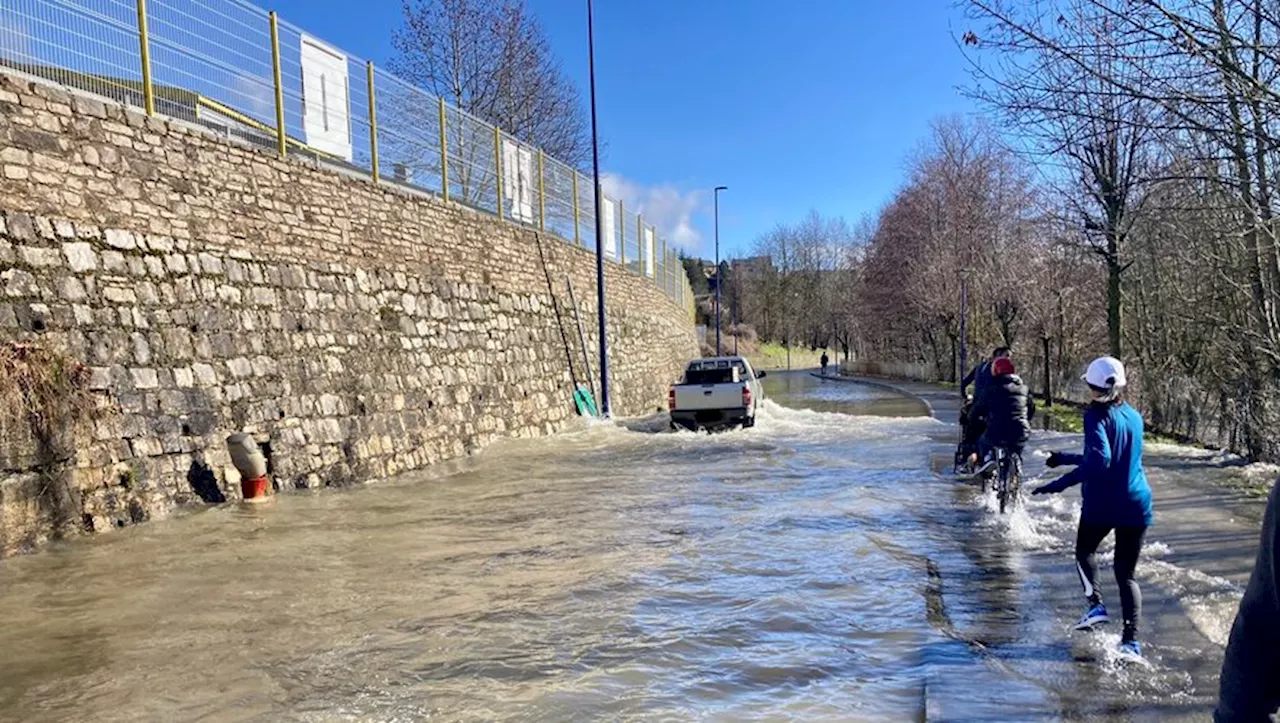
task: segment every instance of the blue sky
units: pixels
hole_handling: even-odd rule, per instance
[[[729,185],[721,195],[720,232],[722,255],[749,252],[756,237],[778,223],[796,221],[812,209],[853,220],[885,203],[901,182],[907,159],[928,135],[930,122],[943,115],[972,112],[973,105],[956,91],[967,81],[964,62],[951,37],[964,31],[964,20],[948,0],[598,0],[595,7],[597,78],[600,131],[607,148],[602,167],[616,196],[646,206],[646,216],[694,251],[710,256],[712,248],[712,186]],[[266,0],[264,4],[300,27],[352,53],[383,63],[392,53],[389,37],[402,18],[398,0]],[[588,97],[584,0],[527,0],[546,29],[565,68]]]

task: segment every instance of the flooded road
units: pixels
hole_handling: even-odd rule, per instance
[[[766,378],[768,400],[756,429],[716,435],[659,432],[664,420],[587,426],[555,438],[497,444],[448,477],[414,478],[349,491],[283,495],[268,506],[216,508],[0,562],[0,719],[28,721],[95,720],[335,721],[644,719],[967,720],[1205,720],[1214,700],[1222,640],[1248,569],[1202,571],[1168,542],[1156,530],[1139,572],[1147,598],[1150,669],[1121,665],[1108,652],[1119,635],[1075,636],[1067,631],[1081,605],[1070,556],[1079,496],[1034,503],[1004,519],[976,489],[934,472],[953,447],[955,428],[929,418],[927,404],[883,388],[822,380],[800,372]],[[1076,437],[1041,435],[1028,455],[1028,473],[1042,472],[1044,449],[1072,447]],[[1181,529],[1173,509],[1168,532]]]

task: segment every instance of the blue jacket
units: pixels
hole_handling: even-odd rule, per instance
[[[1131,527],[1148,526],[1153,523],[1152,495],[1142,464],[1142,456],[1144,424],[1140,414],[1126,403],[1116,405],[1093,403],[1084,414],[1084,455],[1062,454],[1063,463],[1077,465],[1075,469],[1044,487],[1046,492],[1059,492],[1077,484],[1083,484],[1081,522],[1086,524]]]

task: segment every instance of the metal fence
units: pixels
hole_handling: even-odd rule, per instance
[[[301,154],[332,165],[366,173],[376,182],[401,185],[482,210],[508,222],[542,230],[583,248],[596,248],[592,178],[368,62],[328,44],[264,10],[238,0],[5,0],[0,5],[0,65],[156,113],[183,120],[274,150],[282,156]],[[607,196],[602,206],[605,258],[630,272],[648,278],[693,314],[693,298],[679,257],[640,216]]]

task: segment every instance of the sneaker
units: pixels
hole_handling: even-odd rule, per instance
[[[1135,658],[1142,658],[1142,651],[1141,646],[1137,640],[1129,640],[1119,643],[1118,652],[1122,655]]]
[[[1104,604],[1098,603],[1090,606],[1088,610],[1077,625],[1075,629],[1079,631],[1091,630],[1094,626],[1111,622]]]

